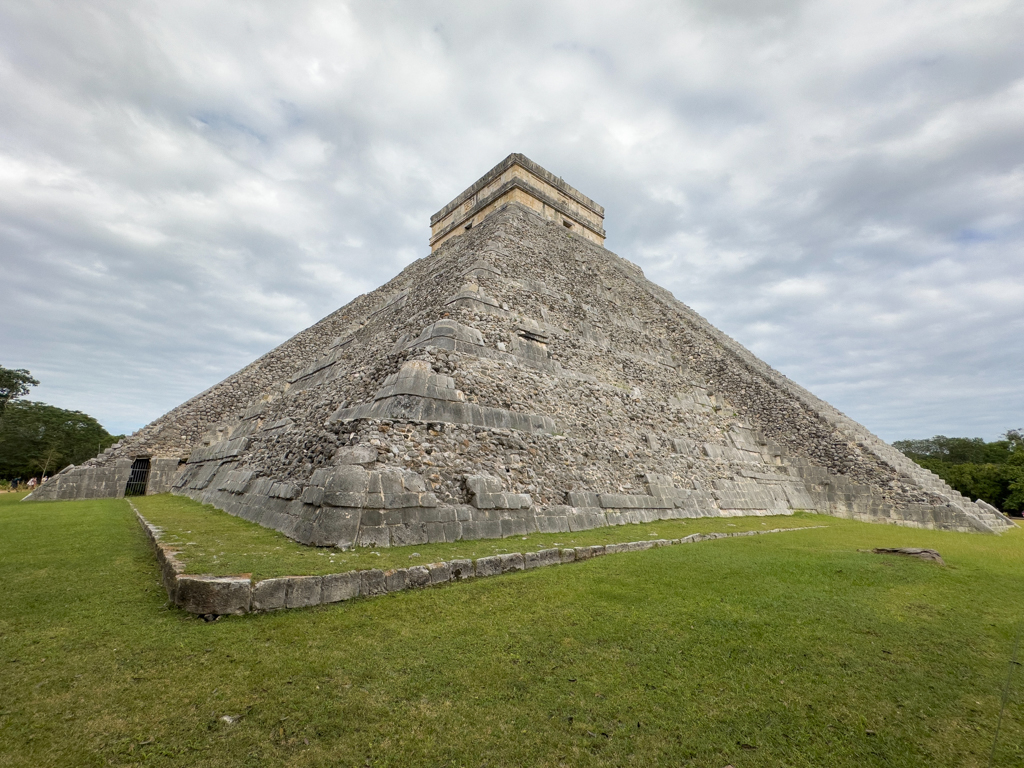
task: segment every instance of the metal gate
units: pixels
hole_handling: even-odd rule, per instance
[[[130,476],[125,489],[125,496],[134,496],[145,495],[148,481],[148,477],[150,469],[150,462],[149,458],[136,458],[131,466]]]

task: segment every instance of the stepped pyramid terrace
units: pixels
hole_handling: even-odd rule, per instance
[[[82,466],[70,467],[36,490],[31,499],[67,499],[168,492],[187,495],[311,545],[379,547],[575,530],[670,518],[785,514],[798,509],[873,522],[981,533],[1000,533],[1012,524],[992,506],[965,498],[857,423],[780,374],[644,276],[640,268],[604,248],[604,208],[524,156],[513,153],[431,218],[430,251],[386,284],[358,298]]]

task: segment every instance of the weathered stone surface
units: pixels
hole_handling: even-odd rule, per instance
[[[528,569],[553,565],[557,565],[561,563],[561,554],[559,549],[548,549],[537,552],[524,553],[524,568]]]
[[[575,560],[586,560],[594,557],[603,556],[606,552],[606,546],[597,545],[595,546],[579,547],[575,549]]]
[[[322,600],[322,586],[323,576],[293,576],[287,578],[285,601],[285,607],[290,608],[306,607],[320,604]]]
[[[473,561],[468,559],[458,559],[450,561],[451,571],[451,580],[458,581],[469,579],[475,577]]]
[[[256,611],[265,611],[281,609],[286,607],[286,597],[288,582],[288,578],[274,578],[261,581],[253,585],[252,589],[251,610]]]
[[[405,590],[409,585],[408,580],[408,573],[407,569],[391,569],[384,572],[384,579],[386,591],[389,593]]]
[[[368,465],[376,462],[378,454],[376,450],[372,446],[366,445],[355,445],[357,446],[343,447],[338,449],[334,455],[334,460],[337,465]]]
[[[415,566],[409,568],[407,572],[407,581],[409,587],[420,588],[429,586],[430,582],[430,574],[428,569],[424,566]]]
[[[321,602],[326,604],[348,600],[358,596],[360,592],[360,579],[358,573],[354,572],[343,573],[326,575],[322,577],[321,594]]]
[[[449,582],[451,579],[451,567],[449,563],[445,562],[438,562],[426,566],[429,574],[431,585],[435,585]]]
[[[524,558],[522,553],[510,553],[506,554],[497,555],[502,573],[524,570]]]
[[[500,556],[491,556],[480,558],[475,561],[475,575],[478,577],[484,577],[498,575],[502,573],[502,561]]]
[[[430,257],[416,261],[385,286],[369,292],[104,453],[47,481],[30,498],[87,498],[122,495],[135,457],[151,457],[150,493],[171,489],[307,543],[347,548],[585,530],[594,527],[687,517],[780,514],[803,508],[860,520],[961,531],[999,532],[1011,525],[1000,512],[965,498],[842,414],[785,378],[643,276],[641,269],[587,239],[587,225],[554,207],[532,210],[526,197],[475,213],[471,228],[448,231]],[[451,509],[454,520],[414,515],[430,509]]]
[[[383,571],[376,569],[358,571],[360,579],[360,596],[366,597],[382,595],[387,593],[387,587]]]
[[[220,615],[241,614],[249,612],[251,598],[251,579],[250,575],[238,576],[197,576],[183,575],[177,578],[176,600],[179,607],[190,613]]]

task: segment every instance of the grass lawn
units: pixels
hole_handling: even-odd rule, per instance
[[[22,504],[0,494],[0,765],[7,766],[149,765],[428,766],[688,765],[701,766],[986,766],[1013,641],[1024,614],[1024,529],[1000,537],[924,531],[837,521],[826,528],[657,549],[331,606],[222,619],[210,625],[167,606],[153,555],[126,502],[115,500]],[[1024,672],[1017,668],[994,765],[1024,765]],[[936,547],[949,565],[857,552],[872,546]]]
[[[696,533],[795,528],[835,523],[835,518],[805,513],[789,516],[726,518],[662,521],[650,524],[617,526],[574,533],[536,534],[506,538],[376,549],[360,547],[345,552],[331,548],[315,548],[296,543],[281,534],[184,497],[165,494],[131,499],[148,522],[165,529],[160,541],[181,546],[179,557],[186,565],[186,573],[223,575],[252,572],[254,580],[291,575],[318,575],[376,568],[384,570],[462,558],[477,558],[502,553],[535,551],[556,546],[573,547],[655,539],[674,539]]]

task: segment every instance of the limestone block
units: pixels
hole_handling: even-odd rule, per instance
[[[537,530],[542,533],[562,533],[569,532],[570,529],[567,515],[558,516],[550,514],[538,514],[536,517]]]
[[[428,543],[449,543],[459,540],[462,530],[462,524],[455,522],[449,523],[423,523]]]
[[[425,523],[409,523],[390,527],[391,539],[392,546],[404,546],[424,544],[429,542]]]
[[[673,502],[650,495],[634,495],[601,493],[599,497],[600,507],[607,509],[618,509],[622,510],[633,509],[655,509],[670,508],[674,506]]]
[[[524,570],[524,556],[520,553],[510,553],[506,554],[497,555],[502,573]]]
[[[728,461],[753,462],[762,463],[762,458],[759,453],[755,453],[742,450],[726,445],[721,445],[709,443],[704,443],[702,449],[705,455],[710,458]]]
[[[817,509],[817,505],[808,492],[805,486],[794,483],[790,483],[782,486],[790,508],[795,509],[813,510]]]
[[[321,498],[321,504],[334,507],[358,508],[363,507],[367,499],[366,494],[354,492],[336,491],[325,490]]]
[[[493,539],[502,537],[501,520],[475,520],[461,523],[462,531],[462,538],[469,540],[484,539]]]
[[[640,516],[636,510],[608,510],[606,513],[608,524],[613,526],[631,524],[637,524],[641,522]]]
[[[423,522],[437,522],[444,523],[455,522],[459,520],[456,508],[451,506],[426,506],[417,510],[418,519]]]
[[[429,586],[430,582],[430,575],[428,569],[424,566],[414,566],[407,569],[407,583],[409,587],[418,588]]]
[[[274,481],[270,478],[266,477],[262,477],[257,479],[251,491],[252,494],[256,496],[263,496],[268,495]]]
[[[470,475],[465,478],[465,485],[472,495],[500,493],[502,489],[501,481],[493,476],[484,474]]]
[[[569,548],[567,549],[561,549],[560,555],[561,563],[564,564],[575,562],[576,558],[576,553],[575,549]]]
[[[325,604],[348,600],[358,596],[360,592],[360,578],[357,572],[341,573],[322,576],[321,595],[321,602]]]
[[[407,492],[420,493],[425,493],[427,490],[424,478],[416,472],[408,471],[403,475],[403,482],[404,488]]]
[[[365,597],[382,595],[387,593],[387,589],[383,571],[379,569],[372,569],[358,572],[360,579],[360,588],[359,595]]]
[[[517,509],[529,509],[532,505],[532,500],[529,494],[523,494],[505,493],[505,508],[514,510]]]
[[[604,555],[605,553],[605,547],[600,545],[595,546],[591,546],[575,548],[575,560],[585,560]]]
[[[388,593],[402,591],[408,587],[408,569],[391,569],[384,572],[385,587]]]
[[[385,494],[384,498],[385,504],[385,508],[392,509],[396,508],[426,506],[422,503],[425,501],[431,506],[436,505],[436,496],[432,494],[412,492],[404,492],[399,494],[389,495]]]
[[[570,532],[576,532],[601,527],[605,527],[610,524],[606,514],[600,507],[592,507],[590,508],[573,508],[571,512],[567,517]]]
[[[536,532],[536,526],[533,518],[518,517],[513,518],[504,518],[500,521],[502,538],[506,538],[512,536],[521,536]]]
[[[403,479],[403,471],[392,468],[387,468],[380,471],[379,475],[381,484],[385,499],[389,496],[394,496],[405,493],[405,489]]]
[[[369,473],[360,466],[350,465],[344,465],[336,468],[327,478],[325,484],[325,490],[329,493],[340,493],[363,494],[367,493],[369,481]]]
[[[361,526],[366,527],[374,527],[386,525],[390,522],[396,522],[396,520],[389,520],[389,517],[393,517],[397,516],[397,521],[401,521],[401,510],[389,513],[382,510],[364,509],[361,515]]]
[[[674,453],[681,454],[687,456],[696,456],[700,455],[699,449],[697,445],[694,441],[684,438],[675,438],[670,440],[672,447]]]
[[[475,576],[473,565],[473,561],[468,559],[458,559],[450,561],[451,573],[451,580],[458,581],[469,579]]]
[[[387,506],[385,496],[382,492],[371,492],[361,496],[361,507],[368,509],[385,509]],[[379,477],[378,473],[371,473],[371,486],[372,484],[372,479],[376,478],[379,484]]]
[[[207,488],[210,484],[221,465],[216,462],[210,462],[200,466],[199,470],[192,477],[188,484],[189,488],[195,490],[202,490]],[[123,488],[119,491],[119,495],[123,495]]]
[[[484,577],[498,575],[502,573],[502,564],[500,556],[491,556],[480,558],[475,561],[475,575],[478,577]]]
[[[313,506],[321,506],[324,496],[324,489],[321,487],[310,485],[304,489],[300,497],[303,503],[309,504]]]
[[[435,585],[449,582],[451,579],[451,567],[449,563],[445,562],[439,562],[426,565],[428,571],[431,585]]]
[[[361,525],[366,526],[387,526],[403,524],[410,522],[417,522],[418,518],[414,514],[410,514],[412,510],[400,508],[390,509],[364,509],[361,515]]]
[[[373,445],[359,444],[360,445],[342,447],[337,450],[334,455],[334,463],[337,465],[370,465],[376,462],[378,454],[376,449]]]
[[[360,522],[360,511],[356,509],[332,508],[323,508],[318,510],[312,524],[308,542],[315,546],[334,546],[346,549],[354,545]]]
[[[361,525],[359,529],[359,538],[358,542],[359,546],[368,547],[386,547],[390,546],[390,530],[388,526],[369,526]]]
[[[296,499],[299,495],[299,489],[295,484],[284,482],[277,482],[271,487],[270,495],[274,497],[289,500]]]
[[[560,564],[561,560],[559,549],[548,549],[537,552],[527,553],[524,554],[524,569],[529,569]]]
[[[183,575],[178,577],[175,597],[178,606],[190,613],[202,615],[207,614],[223,615],[247,613],[251,607],[251,576],[195,576]]]
[[[263,580],[252,586],[251,609],[254,611],[266,611],[284,608],[288,582],[288,578],[275,578]]]
[[[506,494],[499,492],[480,492],[473,495],[471,500],[473,505],[479,509],[508,509]]]
[[[322,576],[296,576],[286,578],[287,584],[285,599],[285,607],[290,608],[306,607],[320,604],[322,597]]]

